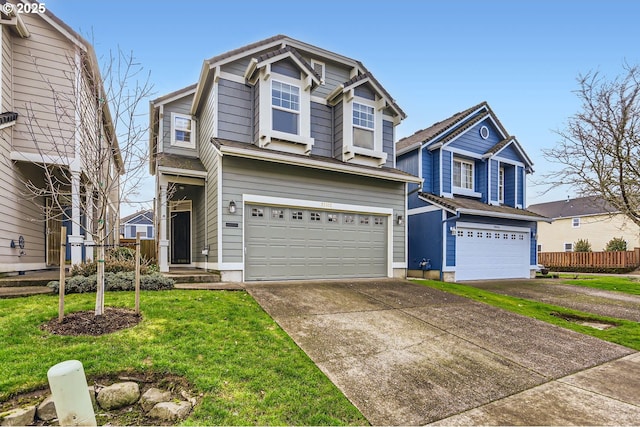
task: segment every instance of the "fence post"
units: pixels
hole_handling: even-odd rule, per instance
[[[59,277],[59,307],[58,322],[62,323],[64,316],[64,306],[65,284],[66,257],[66,227],[62,225],[61,230],[60,260]]]
[[[136,314],[140,314],[140,270],[141,236],[142,232],[136,232],[136,241],[135,264],[135,310]]]

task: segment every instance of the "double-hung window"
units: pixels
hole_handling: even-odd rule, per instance
[[[375,112],[373,107],[355,102],[353,104],[353,142],[354,146],[373,150],[375,147],[374,135],[375,127]]]
[[[299,131],[300,103],[300,87],[276,80],[272,80],[271,94],[272,104],[272,129],[278,131],[298,135]]]
[[[470,161],[455,159],[453,167],[453,186],[455,187],[472,191],[474,190],[474,163]]]
[[[171,113],[171,144],[182,147],[191,148],[195,148],[195,139],[194,135],[195,127],[195,122],[190,116],[176,113]]]

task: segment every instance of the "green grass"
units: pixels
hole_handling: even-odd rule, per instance
[[[511,311],[515,313],[534,318],[569,329],[615,343],[640,351],[640,323],[631,321],[606,317],[530,300],[497,294],[461,284],[427,280],[418,280],[415,282],[437,289]],[[569,317],[575,317],[617,325],[616,327],[605,330],[601,330],[563,319],[557,314]]]
[[[567,284],[595,288],[610,291],[615,291],[622,292],[634,295],[640,295],[640,282],[635,278],[608,276],[597,276],[579,275],[577,279],[572,279],[568,280],[567,276],[561,278],[563,284]]]
[[[151,372],[183,376],[189,381],[195,392],[202,395],[200,403],[184,423],[195,425],[359,425],[369,424],[360,413],[247,293],[242,292],[173,290],[142,293],[141,309],[144,320],[136,327],[99,337],[85,336],[77,337],[52,335],[41,331],[40,325],[57,316],[58,298],[50,295],[0,300],[0,403],[15,394],[47,386],[47,371],[51,366],[68,359],[81,360],[88,378],[128,371]],[[95,294],[75,294],[65,297],[66,313],[92,309],[95,303]],[[117,292],[106,295],[107,306],[133,307],[134,298],[131,292]]]

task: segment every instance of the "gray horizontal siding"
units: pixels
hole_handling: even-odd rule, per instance
[[[314,145],[312,149],[312,154],[328,157],[332,157],[332,112],[331,107],[317,103],[311,101],[311,137],[314,138]]]
[[[331,172],[264,162],[253,160],[223,157],[223,207],[231,200],[237,201],[238,209],[234,215],[222,210],[222,223],[235,222],[240,225],[236,228],[223,227],[223,262],[242,262],[242,203],[242,194],[253,194],[266,196],[350,204],[366,206],[392,208],[397,213],[404,215],[405,204],[404,200],[405,184]],[[394,225],[393,234],[394,262],[405,262],[405,245],[404,226]]]
[[[164,105],[163,110],[163,151],[167,153],[189,156],[193,156],[197,154],[197,141],[196,144],[196,149],[192,149],[173,146],[171,145],[172,131],[172,113],[176,113],[190,116],[190,111],[193,98],[193,94]],[[198,128],[199,124],[196,124],[196,139],[200,130]]]
[[[384,166],[393,167],[394,165],[394,127],[392,122],[383,119],[383,150],[387,155],[387,160]]]
[[[343,103],[339,102],[333,109],[334,119],[334,158],[342,159],[343,133]]]
[[[243,84],[224,79],[220,79],[218,85],[218,136],[223,139],[249,143],[252,141],[253,132],[252,127],[253,122],[252,109],[253,100],[251,88]]]

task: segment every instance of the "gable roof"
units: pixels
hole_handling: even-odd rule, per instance
[[[602,198],[598,196],[583,197],[549,202],[530,205],[528,209],[541,215],[555,219],[595,215],[605,215],[619,212],[610,205]]]
[[[409,136],[397,141],[396,148],[398,154],[417,148],[424,142],[429,141],[442,134],[466,118],[472,113],[482,108],[487,102],[483,102],[479,104],[460,112],[456,113],[450,117],[434,124],[424,129],[416,131],[413,135]]]
[[[416,132],[410,136],[399,140],[396,144],[396,155],[400,155],[419,148],[423,146],[439,147],[452,141],[479,123],[488,118],[492,121],[502,136],[502,140],[484,153],[483,158],[489,158],[496,155],[507,146],[512,145],[523,159],[528,171],[532,171],[533,163],[514,136],[509,135],[504,127],[486,101],[481,102],[481,103],[461,112],[457,113],[450,117],[429,127]]]
[[[497,206],[484,203],[479,200],[462,197],[447,198],[427,193],[420,192],[419,196],[421,199],[455,214],[459,213],[464,214],[493,217],[522,220],[537,221],[545,221],[549,222],[549,218],[527,209],[520,209],[507,206]]]
[[[309,85],[313,87],[320,85],[321,78],[312,67],[300,54],[296,49],[290,46],[285,46],[283,48],[263,54],[256,58],[253,58],[247,67],[245,74],[245,79],[253,84],[255,82],[254,78],[256,71],[265,66],[266,64],[279,61],[288,58],[304,73],[307,75],[310,80]]]
[[[145,217],[143,218],[150,220],[153,224],[154,212],[151,208],[146,210],[142,210],[121,218],[120,223],[124,225],[125,224],[139,217]]]

